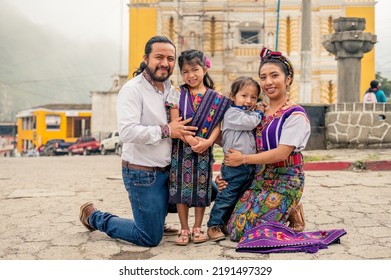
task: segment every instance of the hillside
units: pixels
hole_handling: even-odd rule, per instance
[[[18,111],[42,104],[55,103],[90,103],[90,91],[101,90],[108,90],[111,86],[111,75],[118,73],[118,56],[119,48],[114,42],[102,41],[88,42],[82,38],[70,38],[60,34],[49,26],[40,26],[28,20],[15,8],[4,1],[0,1],[0,121],[15,121],[15,115]]]

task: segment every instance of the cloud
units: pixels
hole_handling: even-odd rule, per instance
[[[391,80],[391,54],[389,50],[391,49],[391,22],[389,18],[389,12],[391,8],[391,1],[383,0],[379,0],[375,6],[376,14],[376,24],[375,28],[378,42],[375,46],[376,62],[376,72],[380,72],[382,76],[387,78],[387,79]]]

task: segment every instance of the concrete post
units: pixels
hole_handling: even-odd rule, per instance
[[[340,58],[337,63],[338,73],[338,85],[337,89],[338,93],[338,103],[353,102],[360,102],[359,97],[360,99],[360,92],[361,66],[361,60],[356,58]]]
[[[300,103],[311,103],[312,99],[312,86],[311,79],[312,65],[311,61],[312,35],[311,6],[311,0],[302,0],[302,19],[301,32],[302,36],[301,43],[301,56],[300,89]]]
[[[338,84],[337,101],[338,103],[351,102],[360,102],[360,96],[361,62],[363,55],[371,50],[376,42],[377,36],[367,32],[363,32],[366,24],[365,18],[355,18],[341,17],[333,21],[333,26],[335,33],[325,35],[322,42],[325,49],[336,56],[338,72]]]

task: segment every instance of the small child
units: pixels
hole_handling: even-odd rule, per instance
[[[183,141],[179,139],[173,139],[172,156],[169,183],[169,203],[176,204],[181,227],[181,231],[175,241],[176,245],[187,246],[191,238],[195,244],[207,241],[208,237],[201,228],[206,206],[210,206],[213,173],[212,169],[213,161],[213,145],[220,133],[221,124],[224,114],[230,106],[231,102],[228,98],[213,90],[213,82],[208,73],[210,66],[210,60],[199,50],[188,50],[181,53],[178,59],[179,68],[184,82],[179,88],[168,97],[167,102],[170,108],[170,118],[175,119],[180,116],[184,119],[193,118],[189,125],[198,127],[195,137],[191,136],[185,136]],[[195,221],[191,231],[189,227],[188,218],[190,206],[195,208]]]
[[[264,109],[263,105],[257,103],[260,92],[260,87],[258,83],[250,77],[243,76],[238,78],[232,83],[231,88],[230,97],[234,104],[228,109],[224,116],[222,128],[222,143],[224,155],[228,152],[228,149],[233,149],[241,151],[244,155],[249,154],[256,154],[256,145],[253,131],[261,121]],[[213,207],[210,213],[210,218],[207,224],[208,228],[207,233],[211,241],[219,241],[225,239],[224,228],[234,207],[244,188],[251,183],[254,177],[255,166],[246,164],[244,156],[243,164],[237,167],[228,167],[223,164],[221,168],[222,178],[228,183],[227,187],[218,194]]]

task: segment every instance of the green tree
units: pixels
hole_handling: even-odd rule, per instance
[[[376,74],[376,78],[381,84],[381,88],[384,92],[388,100],[388,102],[391,96],[391,81],[386,78],[382,77],[380,72],[377,72]]]

